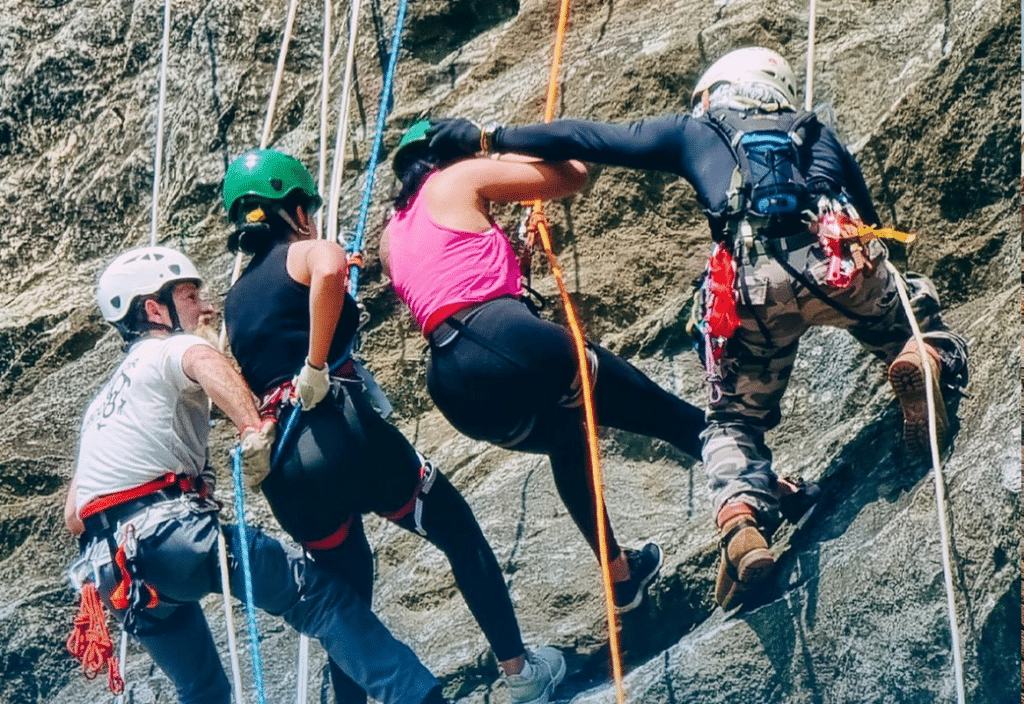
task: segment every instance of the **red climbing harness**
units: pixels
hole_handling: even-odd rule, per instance
[[[113,655],[113,646],[106,623],[106,616],[95,585],[90,582],[85,582],[82,587],[79,611],[74,621],[73,629],[66,642],[66,647],[73,656],[81,662],[84,675],[88,679],[94,679],[106,665],[108,672],[108,685],[111,692],[117,695],[123,691],[124,683],[119,671],[118,659]]]

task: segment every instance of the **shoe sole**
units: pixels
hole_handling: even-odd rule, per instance
[[[646,588],[658,575],[663,562],[663,551],[658,547],[658,561],[655,567],[645,579],[641,580],[636,595],[632,601],[627,604],[620,606],[615,605],[615,613],[619,615],[627,613],[635,609],[641,604],[646,593]]]
[[[512,698],[512,704],[548,704],[554,691],[562,681],[566,674],[567,670],[567,664],[563,656],[560,668],[559,673],[554,674],[550,683],[544,690],[540,696],[534,699],[525,701],[518,702]]]
[[[725,566],[724,554],[721,561],[715,589],[715,600],[723,610],[728,611],[742,602],[745,595],[749,592],[750,588],[763,581],[769,576],[775,566],[775,559],[769,549],[764,548],[754,550],[744,556],[737,568],[737,579],[733,580]]]
[[[895,360],[888,370],[889,381],[899,401],[904,418],[904,439],[908,449],[915,454],[924,454],[929,450],[931,441],[929,427],[927,397],[924,372],[917,353]],[[936,423],[937,439],[940,452],[945,448],[948,422],[940,390],[937,383],[937,371],[933,376],[932,390],[936,403]]]

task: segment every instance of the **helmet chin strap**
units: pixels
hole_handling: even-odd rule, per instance
[[[292,230],[304,236],[312,236],[312,231],[308,226],[302,227],[290,216],[284,208],[279,205],[274,205],[274,211],[281,219],[285,221]]]
[[[162,330],[172,334],[184,331],[180,323],[180,319],[177,313],[173,298],[174,285],[160,291],[157,297],[157,301],[167,307],[171,322],[171,327],[159,322],[148,321],[149,330]]]

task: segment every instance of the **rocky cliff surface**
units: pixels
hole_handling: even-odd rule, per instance
[[[884,370],[842,332],[822,330],[806,335],[779,427],[769,437],[779,469],[822,482],[825,497],[810,522],[777,536],[781,563],[758,606],[728,619],[712,603],[716,543],[701,465],[656,442],[613,432],[602,438],[608,501],[618,534],[628,544],[654,538],[665,548],[666,562],[647,606],[623,621],[628,701],[661,704],[733,702],[811,703],[954,701],[954,679],[932,473],[906,456]],[[0,702],[74,704],[106,700],[103,682],[86,683],[62,648],[76,605],[62,572],[75,550],[60,521],[65,485],[72,471],[79,415],[119,357],[118,342],[96,313],[91,289],[102,266],[124,248],[148,242],[163,6],[135,0],[29,0],[4,5],[0,26],[0,545]],[[1020,603],[1018,520],[1020,491],[1019,178],[1018,6],[1006,0],[855,1],[819,4],[814,100],[828,105],[857,154],[887,224],[920,234],[912,250],[894,252],[901,265],[933,276],[948,309],[946,321],[970,339],[972,379],[955,450],[946,465],[954,579],[968,702],[1003,704],[1020,689],[1015,615]],[[374,255],[390,175],[382,167],[370,219],[363,299],[370,315],[363,352],[397,407],[397,423],[465,492],[505,569],[527,641],[565,648],[571,666],[560,700],[612,702],[598,570],[557,497],[546,462],[463,439],[434,410],[423,387],[422,342],[382,278]],[[705,228],[688,186],[665,175],[601,168],[584,195],[551,210],[558,254],[590,333],[696,404],[704,397],[699,366],[681,331],[686,298],[707,251]],[[199,263],[214,294],[222,294],[230,280],[218,186],[228,160],[258,142],[284,21],[285,3],[250,0],[180,0],[173,4],[165,147],[158,212],[160,242],[183,249]],[[589,0],[573,6],[557,115],[619,121],[683,109],[693,82],[710,61],[738,45],[763,44],[783,51],[801,75],[807,45],[805,4],[723,0]],[[384,145],[393,149],[404,127],[423,115],[457,114],[509,123],[539,120],[557,17],[554,4],[537,0],[426,0],[411,3]],[[473,704],[508,701],[486,646],[438,552],[374,517],[368,523],[379,575],[374,602],[381,616],[445,682],[448,695]],[[361,16],[349,151],[339,219],[342,231],[355,225],[395,13],[394,1],[371,0]],[[322,5],[301,3],[270,143],[317,166]],[[269,616],[259,620],[270,701],[294,700],[296,636]],[[170,684],[134,645],[125,670],[132,702],[172,702]],[[331,104],[337,105],[346,46],[335,41]],[[220,420],[212,455],[223,473],[231,433]],[[249,519],[274,533],[266,504],[254,498]],[[220,644],[224,643],[223,618],[213,597],[205,604]],[[545,294],[555,287],[540,264],[534,281]],[[314,701],[322,675],[323,655],[314,651]],[[349,4],[335,2],[336,28]]]

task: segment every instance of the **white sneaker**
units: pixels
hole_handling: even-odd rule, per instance
[[[534,651],[526,650],[526,663],[521,673],[514,675],[505,675],[505,680],[509,687],[512,704],[547,704],[554,690],[564,677],[566,672],[566,665],[563,654],[555,648],[548,646],[541,646]]]

